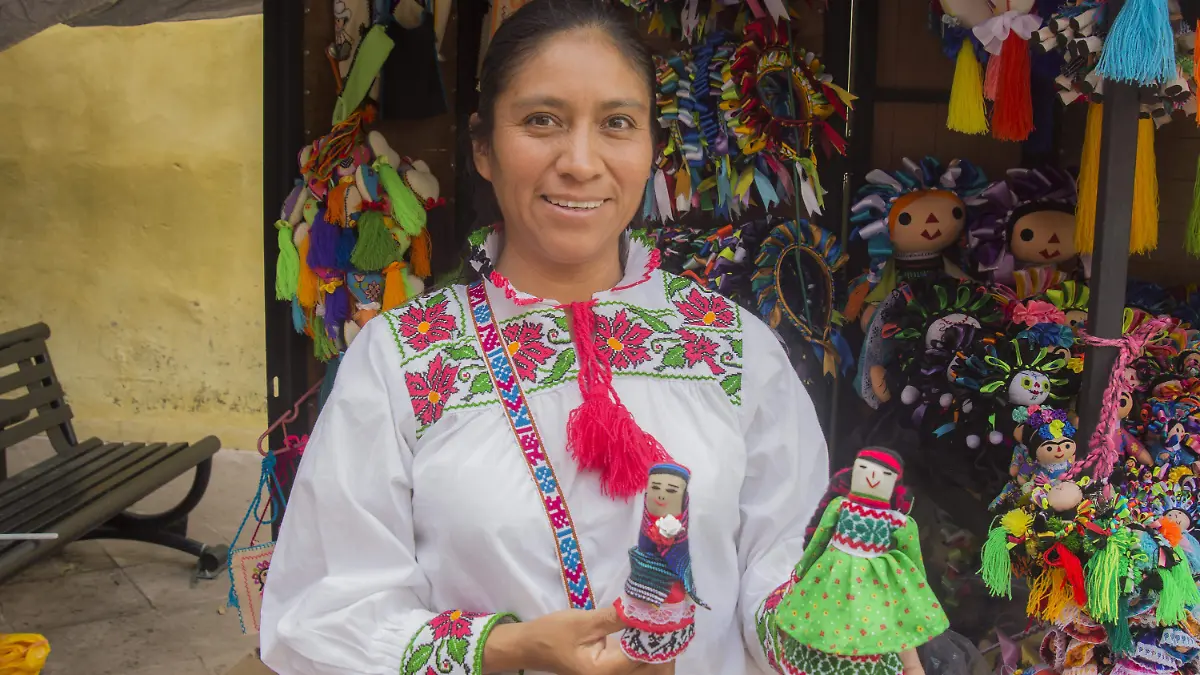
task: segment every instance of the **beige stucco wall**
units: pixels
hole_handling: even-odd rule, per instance
[[[131,28],[53,28],[0,54],[0,326],[0,331],[43,320],[52,328],[51,353],[69,396],[79,433],[115,440],[192,440],[209,433],[220,436],[226,447],[250,448],[265,424],[261,213],[262,135],[262,17],[229,20],[162,24]]]

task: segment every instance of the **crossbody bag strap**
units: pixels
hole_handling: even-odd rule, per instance
[[[555,542],[565,592],[573,609],[594,609],[595,602],[574,523],[520,383],[482,281],[475,281],[466,289],[476,336],[487,364],[488,371],[518,445],[521,449],[532,479],[542,502]]]

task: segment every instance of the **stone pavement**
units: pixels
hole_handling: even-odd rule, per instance
[[[0,586],[0,633],[41,633],[48,638],[52,649],[43,675],[221,675],[257,646],[257,636],[242,636],[236,609],[224,609],[229,586],[227,575],[211,581],[193,581],[194,558],[167,548],[137,542],[96,540],[70,543],[58,557],[42,562]],[[207,544],[230,543],[259,479],[259,457],[254,451],[223,450],[216,455],[209,490],[189,522],[189,535]],[[190,472],[138,505],[134,511],[151,512],[174,505],[190,486]],[[9,471],[16,472],[54,452],[43,438],[10,449]]]

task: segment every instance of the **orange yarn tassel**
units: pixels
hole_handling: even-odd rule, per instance
[[[1172,547],[1177,546],[1182,539],[1182,530],[1178,524],[1173,521],[1166,518],[1162,518],[1159,523],[1159,531]]]
[[[431,275],[431,239],[428,228],[421,230],[420,234],[411,240],[410,259],[413,274],[418,277],[427,278]]]
[[[327,195],[325,218],[329,223],[343,227],[349,226],[346,211],[346,195],[348,190],[355,182],[354,175],[342,177],[339,182]]]
[[[407,300],[407,291],[402,272],[406,266],[403,262],[393,262],[384,269],[384,293],[382,301],[382,311],[388,311],[404,304]]]
[[[985,69],[984,96],[989,101],[996,101],[998,91],[1001,61],[999,55],[990,55]]]
[[[1001,49],[997,90],[992,119],[993,136],[1001,141],[1025,141],[1034,128],[1031,94],[1031,61],[1027,42],[1015,33],[1010,32]]]
[[[301,307],[310,310],[316,306],[317,300],[319,280],[316,274],[309,266],[307,261],[310,244],[310,238],[306,235],[297,247],[299,259],[299,279],[297,289],[297,297]]]

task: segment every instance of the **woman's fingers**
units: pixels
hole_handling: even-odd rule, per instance
[[[619,615],[614,607],[610,606],[591,611],[591,623],[590,628],[594,638],[599,639],[625,629],[625,625],[621,620]]]

